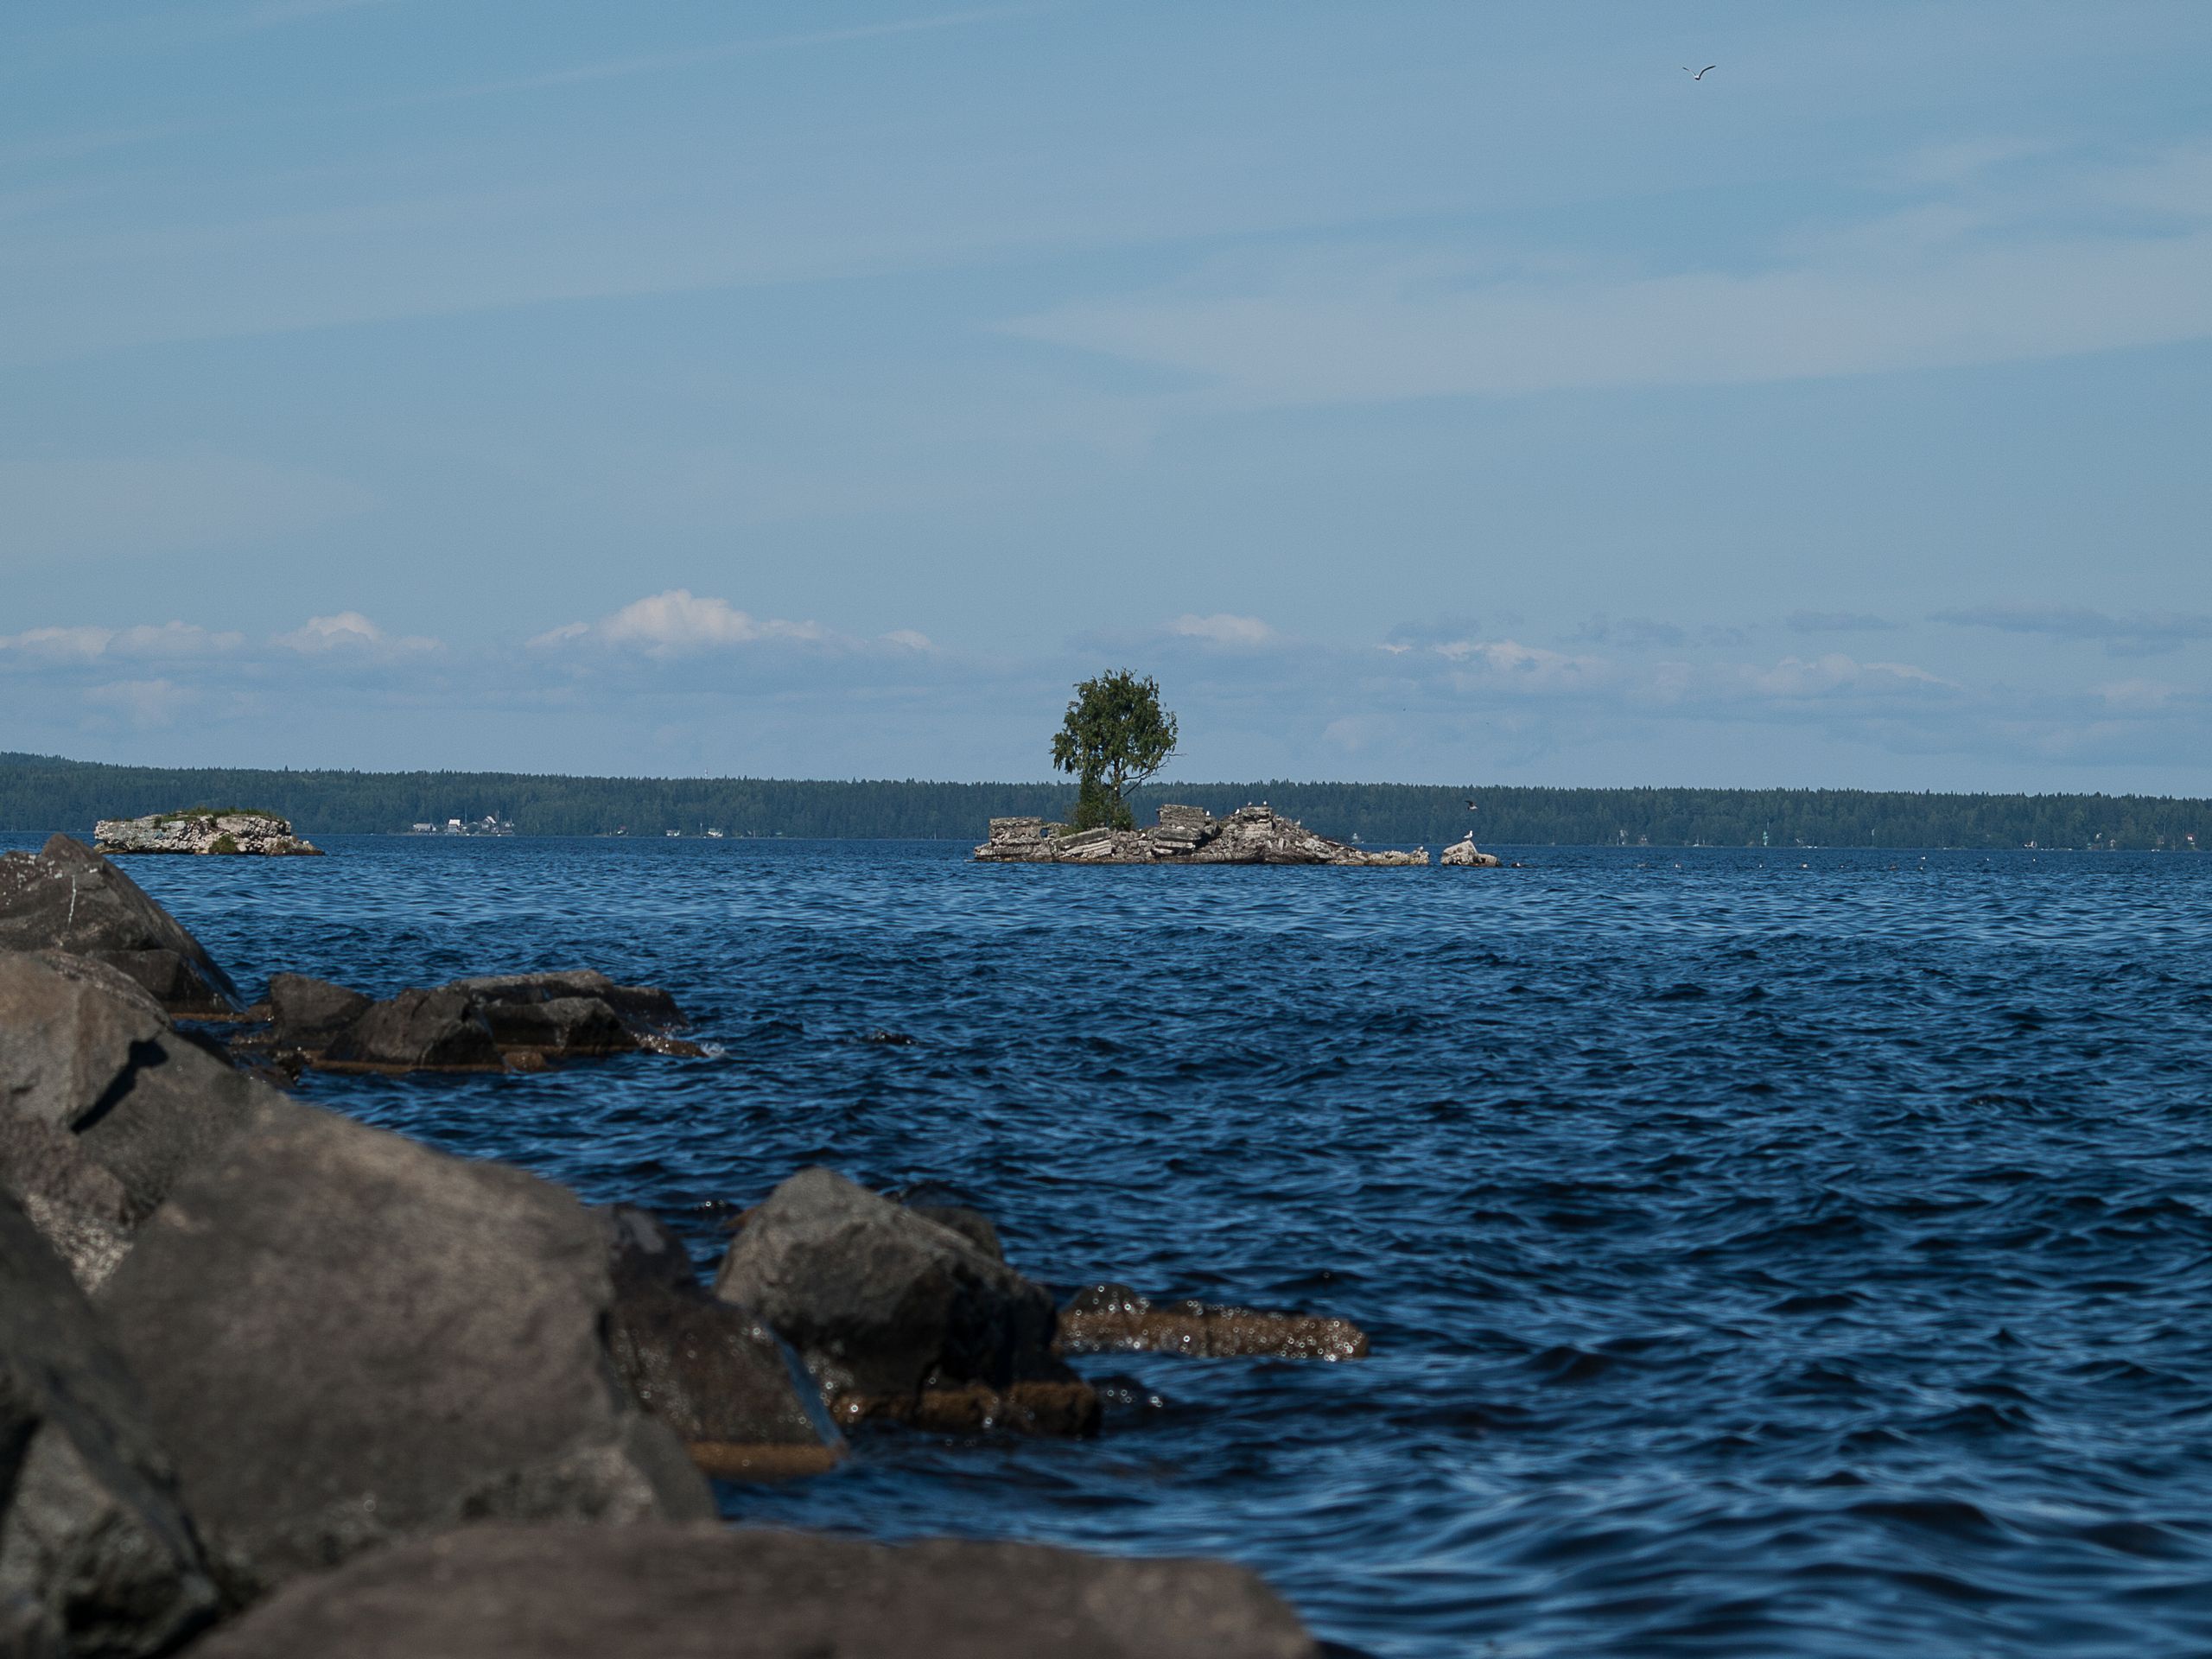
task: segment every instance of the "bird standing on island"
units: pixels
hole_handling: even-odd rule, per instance
[[[1693,73],[1687,66],[1683,66],[1683,73],[1691,73],[1694,81],[1701,81],[1704,74],[1717,67],[1717,64],[1710,64]]]

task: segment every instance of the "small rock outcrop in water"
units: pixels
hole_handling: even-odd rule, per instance
[[[760,1481],[819,1472],[838,1462],[845,1449],[815,1382],[765,1322],[748,1311],[714,1298],[700,1285],[682,1243],[650,1214],[624,1205],[597,1211],[607,1230],[614,1297],[607,1343],[615,1367],[641,1405],[678,1435],[695,1463],[711,1476]]]
[[[160,1205],[181,1175],[236,1134],[256,1105],[283,1098],[181,1033],[142,987],[102,963],[57,951],[0,952],[0,1186],[14,1196],[87,1289],[97,1287],[124,1258],[134,1227]]]
[[[76,1283],[10,1199],[0,1195],[0,1440],[9,1460],[0,1499],[0,1652],[13,1655],[98,1654],[124,1659],[165,1652],[214,1615],[218,1599],[194,1532],[177,1498],[173,1471],[155,1436],[138,1388]]]
[[[335,1572],[300,1581],[193,1650],[194,1659],[369,1659],[463,1655],[474,1659],[784,1659],[795,1656],[912,1656],[921,1659],[1320,1659],[1321,1650],[1290,1609],[1248,1569],[1221,1561],[1122,1560],[1035,1545],[929,1541],[894,1547],[779,1531],[643,1526],[603,1534],[571,1527],[477,1526],[372,1554]]]
[[[409,988],[384,1001],[304,975],[273,976],[267,1002],[249,1012],[266,1018],[265,1028],[239,1037],[237,1046],[263,1052],[287,1067],[369,1072],[533,1071],[569,1060],[639,1052],[696,1057],[704,1051],[669,1032],[684,1020],[671,996],[658,988],[620,985],[594,970],[475,977],[429,989]]]
[[[444,1529],[467,1519],[705,1520],[714,1512],[706,1485],[668,1429],[645,1414],[617,1378],[601,1338],[614,1299],[602,1225],[569,1194],[520,1171],[456,1158],[276,1096],[231,1140],[180,1180],[101,1292],[99,1306],[118,1350],[143,1388],[155,1431],[176,1460],[182,1495],[224,1589],[238,1602],[370,1548]]]
[[[1090,1434],[1098,1427],[1097,1395],[1052,1354],[1056,1317],[1050,1294],[981,1249],[967,1236],[864,1189],[828,1169],[814,1168],[791,1178],[748,1215],[718,1270],[715,1294],[759,1313],[801,1356],[842,1422],[872,1416],[949,1430],[1001,1427],[1037,1433]]]
[[[1263,805],[1248,805],[1218,819],[1203,809],[1170,804],[1160,807],[1156,826],[1139,830],[1095,829],[1074,833],[1036,817],[994,818],[989,823],[989,839],[974,852],[980,861],[1045,863],[1127,864],[1132,863],[1326,865],[1345,867],[1427,867],[1426,850],[1367,849],[1321,836]]]
[[[195,810],[149,816],[130,820],[101,820],[95,826],[96,850],[104,855],[321,855],[321,850],[295,834],[289,820],[257,812]]]
[[[1476,847],[1471,832],[1460,842],[1450,845],[1440,855],[1439,862],[1442,867],[1459,868],[1501,868],[1503,862],[1498,855],[1482,851]]]
[[[192,935],[117,867],[80,842],[56,834],[35,854],[0,854],[0,950],[27,950],[57,949],[105,963],[138,982],[171,1014],[202,1018],[232,1016],[238,1001],[235,986]]]
[[[1122,1351],[1157,1351],[1197,1357],[1268,1357],[1298,1359],[1342,1360],[1367,1357],[1369,1339],[1358,1328],[1343,1319],[1265,1312],[1189,1300],[1156,1305],[1122,1285],[1105,1283],[1081,1291],[1061,1309],[1058,1327],[1058,1351],[1071,1354]]]

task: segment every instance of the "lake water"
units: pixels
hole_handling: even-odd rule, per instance
[[[2212,863],[2189,856],[1526,849],[1520,871],[980,868],[947,844],[335,839],[326,861],[138,860],[130,867],[254,993],[270,970],[299,969],[379,993],[469,973],[586,965],[672,988],[720,1056],[470,1079],[308,1078],[304,1094],[380,1124],[662,1211],[712,1261],[724,1217],[816,1161],[879,1187],[933,1182],[995,1215],[1016,1265],[1059,1288],[1109,1277],[1145,1292],[1342,1313],[1372,1333],[1374,1357],[1340,1366],[1118,1357],[1082,1363],[1113,1384],[1107,1433],[1088,1444],[866,1432],[840,1472],[779,1490],[725,1489],[734,1517],[871,1533],[1022,1536],[1117,1551],[1233,1554],[1265,1572],[1321,1633],[1380,1655],[2204,1655],[2212,1637]]]

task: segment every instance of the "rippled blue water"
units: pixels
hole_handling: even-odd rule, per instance
[[[306,1092],[375,1122],[664,1211],[710,1260],[721,1214],[814,1160],[879,1185],[936,1181],[995,1215],[1019,1266],[1061,1287],[1109,1276],[1145,1290],[1342,1313],[1373,1333],[1375,1357],[1339,1366],[1139,1358],[1084,1363],[1130,1382],[1092,1445],[870,1433],[842,1472],[779,1491],[727,1490],[731,1515],[892,1535],[944,1529],[1143,1552],[1226,1552],[1262,1568],[1325,1633],[1380,1654],[2203,1655],[2212,1631],[2212,860],[2162,856],[1528,850],[1528,869],[1487,873],[978,868],[941,844],[358,840],[321,861],[139,861],[131,867],[248,984],[291,967],[380,992],[470,972],[586,964],[671,988],[726,1057],[475,1079],[310,1078]]]

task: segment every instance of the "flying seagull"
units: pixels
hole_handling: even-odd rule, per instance
[[[1693,73],[1687,66],[1683,66],[1683,72],[1692,73],[1693,81],[1701,81],[1704,74],[1717,67],[1717,64],[1710,64]]]

